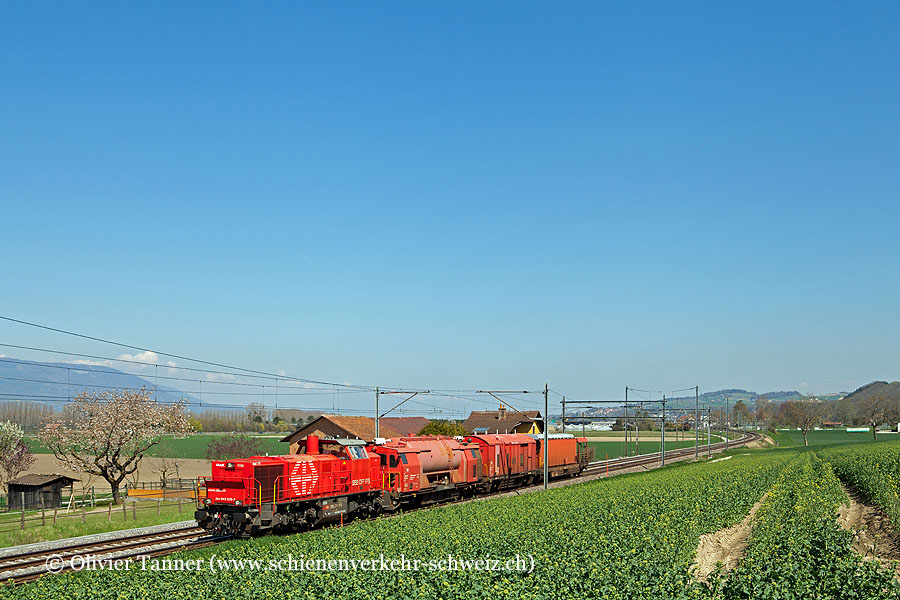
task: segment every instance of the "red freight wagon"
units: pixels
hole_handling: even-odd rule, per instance
[[[588,465],[587,438],[576,438],[570,434],[548,434],[548,470],[550,477],[580,473]],[[543,470],[543,463],[544,451],[543,447],[544,439],[543,435],[529,434],[537,443],[539,468]]]
[[[467,436],[464,441],[479,445],[483,466],[482,474],[484,479],[483,484],[484,489],[495,489],[519,485],[532,478],[538,467],[538,463],[535,440],[526,434],[482,434]]]

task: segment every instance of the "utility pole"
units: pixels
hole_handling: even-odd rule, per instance
[[[699,386],[695,386],[695,460],[699,459],[699,429],[700,425],[699,418]]]
[[[725,450],[728,451],[728,440],[729,418],[729,397],[725,396],[726,409],[725,410],[725,429],[724,433],[725,437]]]
[[[380,394],[379,389],[380,388],[376,387],[375,394],[375,438],[380,437],[379,424],[379,416],[380,412],[379,407],[379,400]]]
[[[628,388],[626,385],[625,392],[625,401],[623,423],[623,427],[625,446],[625,451],[624,456],[627,457],[628,455],[628,424],[627,422],[628,414],[627,410],[628,406]]]
[[[635,432],[635,442],[636,446],[635,455],[636,456],[640,455],[639,448],[639,425],[643,410],[642,407],[642,402],[638,402],[638,411],[636,415]]]
[[[711,456],[711,409],[709,406],[707,409],[707,446],[708,458],[712,457]]]
[[[563,396],[562,399],[562,432],[564,435],[565,431],[565,421],[566,415],[565,411],[566,401],[565,396]]]
[[[548,445],[549,403],[548,399],[549,393],[549,386],[545,382],[544,397],[545,401],[544,422],[544,433],[543,456],[543,464],[544,490],[548,489],[548,480],[549,476],[548,463]]]
[[[665,437],[666,427],[665,414],[666,398],[663,394],[662,405],[662,417],[661,440],[661,466],[665,466]]]

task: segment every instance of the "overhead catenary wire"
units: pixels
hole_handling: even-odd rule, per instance
[[[159,356],[163,356],[226,369],[279,379],[326,385],[372,390],[374,387],[323,381],[277,374],[259,370],[240,367],[212,361],[208,361],[177,354],[166,352],[87,335],[39,324],[6,316],[0,314],[0,319],[28,326],[42,329],[80,338],[113,345],[143,352],[151,352]]]
[[[208,368],[170,363],[136,360],[132,357],[115,357],[0,342],[1,347],[44,353],[94,361],[132,365],[155,370],[151,376],[157,385],[147,386],[156,393],[165,392],[191,396],[194,392],[171,388],[159,388],[159,380],[184,382],[198,385],[197,395],[220,396],[275,397],[275,408],[324,411],[325,407],[280,407],[278,400],[281,396],[321,396],[330,392],[361,393],[376,389],[371,386],[325,381],[247,368],[154,349],[32,322],[0,314],[0,320],[140,352],[152,353],[157,356],[204,365]],[[147,377],[148,373],[136,373],[118,369],[106,364],[84,364],[75,362],[59,364],[0,357],[0,361],[21,364],[28,364],[46,368],[66,369],[66,383],[35,379],[31,382],[67,386],[66,400],[73,399],[72,388],[121,389],[140,389],[130,386],[93,385],[89,383],[80,384],[71,380],[72,372],[92,372],[116,376]],[[433,395],[451,398],[451,410],[432,404],[411,401],[411,403],[441,414],[457,414],[452,408],[452,400],[461,400],[464,411],[468,402],[489,406],[492,402],[478,396],[477,390],[462,390],[458,389],[432,389]],[[241,392],[210,390],[209,386],[237,386],[262,390],[257,392]],[[221,380],[224,377],[274,381],[275,391],[267,390],[268,385],[258,382],[234,381]],[[297,392],[286,391],[278,384],[290,382],[313,386]],[[190,405],[236,409],[243,407],[230,404],[199,402]],[[205,374],[208,378],[202,379],[172,375],[172,371]],[[538,402],[516,397],[516,404],[540,406]],[[382,389],[406,389],[412,392],[425,390],[412,386]],[[159,375],[160,367],[168,371],[170,375]],[[63,398],[54,398],[46,394],[46,400],[55,401]],[[37,398],[37,395],[24,395],[17,398]],[[348,412],[368,413],[373,411],[357,410]],[[7,380],[17,380],[8,376]],[[23,382],[27,378],[17,378]]]

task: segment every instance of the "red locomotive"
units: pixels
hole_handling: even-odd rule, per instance
[[[402,506],[420,506],[529,484],[539,480],[543,473],[543,436],[505,433],[501,435],[472,435],[463,439],[439,436],[406,437],[380,444],[366,443],[360,440],[307,438],[301,442],[296,454],[212,462],[212,476],[205,481],[206,495],[195,515],[199,525],[211,532],[247,537],[276,530],[299,530],[356,515],[369,515],[396,510]],[[569,435],[550,435],[548,442],[548,469],[551,477],[579,474],[588,463],[587,440]]]

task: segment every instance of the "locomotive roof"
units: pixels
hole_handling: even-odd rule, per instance
[[[572,434],[566,434],[558,433],[556,434],[548,434],[548,439],[572,439],[576,437]],[[544,434],[526,434],[528,435],[536,440],[540,440],[544,439]]]
[[[344,446],[364,446],[368,443],[365,441],[360,439],[340,438],[326,438],[319,441],[322,442],[332,442],[337,443]]]

